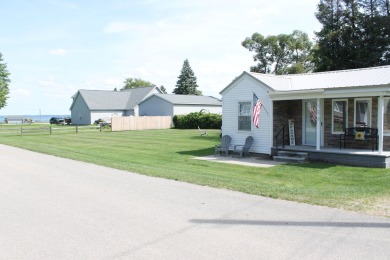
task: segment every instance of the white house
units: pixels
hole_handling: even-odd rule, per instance
[[[164,94],[153,94],[143,100],[139,105],[139,116],[171,116],[191,113],[192,112],[199,112],[202,110],[212,113],[222,113],[222,103],[219,99],[212,97],[208,96],[186,95]]]
[[[271,155],[278,144],[281,131],[284,129],[288,139],[288,121],[293,119],[295,145],[288,148],[310,148],[315,151],[324,153],[331,148],[337,153],[341,154],[345,152],[342,148],[340,136],[344,134],[345,128],[354,128],[362,126],[374,129],[378,139],[376,152],[372,152],[368,142],[357,142],[353,139],[347,144],[349,148],[357,149],[361,152],[372,153],[386,157],[384,164],[390,167],[390,153],[384,151],[390,151],[390,65],[370,68],[316,73],[285,75],[275,75],[244,72],[235,79],[226,88],[221,91],[223,106],[222,116],[223,120],[222,134],[232,136],[232,144],[242,144],[248,135],[255,137],[251,152]],[[260,123],[259,129],[252,124],[253,94],[257,95],[263,105],[259,119]],[[346,161],[354,160],[357,155],[353,156]],[[332,156],[328,153],[323,161]]]
[[[72,124],[83,125],[93,124],[97,119],[109,119],[113,116],[125,116],[138,115],[139,108],[138,104],[143,100],[149,96],[156,93],[162,93],[158,87],[150,87],[136,88],[120,91],[94,90],[80,90],[72,97],[73,101],[71,107],[70,106],[71,114]]]

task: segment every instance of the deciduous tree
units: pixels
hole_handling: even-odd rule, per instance
[[[252,72],[268,73],[283,74],[302,73],[311,70],[312,66],[310,52],[312,45],[306,33],[297,30],[290,34],[281,34],[274,36],[273,35],[265,37],[258,33],[254,33],[251,37],[247,37],[242,43],[242,46],[256,53],[253,57],[254,61],[258,61],[258,64],[250,68]]]
[[[127,89],[137,88],[142,87],[149,87],[155,85],[150,82],[143,80],[139,78],[126,78],[124,82],[124,87],[123,85],[122,90]]]
[[[9,92],[9,88],[8,87],[11,81],[10,82],[9,76],[10,74],[7,69],[6,63],[3,62],[3,58],[1,52],[0,55],[0,109],[6,106]]]

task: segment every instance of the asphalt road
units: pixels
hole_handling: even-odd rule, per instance
[[[390,219],[370,216],[334,209],[278,200],[162,179],[153,178],[85,163],[60,158],[0,145],[0,259],[370,259],[390,259]]]

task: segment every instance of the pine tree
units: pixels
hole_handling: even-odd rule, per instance
[[[320,32],[316,32],[317,40],[317,46],[313,52],[315,67],[315,71],[327,71],[360,68],[390,64],[390,42],[389,38],[390,30],[390,20],[388,12],[389,8],[388,0],[320,0],[316,17],[323,26]]]
[[[190,66],[188,59],[186,59],[181,70],[181,74],[178,76],[178,80],[176,84],[176,88],[173,91],[174,94],[193,95],[202,95],[202,92],[198,90],[197,79],[195,75]]]
[[[5,63],[1,63],[3,62],[3,58],[1,52],[0,55],[0,109],[6,106],[6,102],[8,98],[9,91],[8,86],[10,82],[9,76],[10,74],[7,69],[7,67]]]

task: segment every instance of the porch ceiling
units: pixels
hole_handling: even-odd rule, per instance
[[[319,89],[300,91],[278,91],[269,93],[270,98],[274,101],[291,100],[305,99],[326,98],[337,98],[360,97],[385,96],[390,96],[390,85],[385,85],[387,86],[364,88],[365,87],[355,88],[345,88],[323,89]]]

